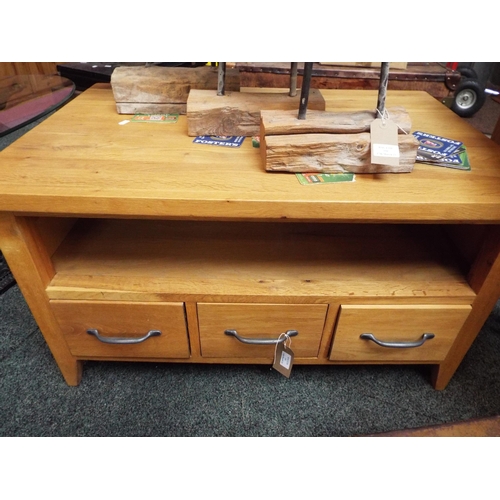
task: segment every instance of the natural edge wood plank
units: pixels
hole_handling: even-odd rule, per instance
[[[372,164],[371,159],[370,133],[361,133],[359,134],[311,134],[266,136],[261,138],[261,154],[266,170],[271,172],[322,173],[343,173],[347,172],[356,173],[407,173],[413,170],[418,146],[418,142],[413,135],[398,135],[398,141],[400,154],[399,166]]]
[[[223,96],[218,96],[215,92],[204,90],[191,90],[187,103],[188,135],[193,137],[206,135],[225,136],[257,136],[260,132],[260,119],[261,110],[294,110],[298,112],[300,96],[291,97],[286,93],[271,93],[229,92]],[[309,96],[308,108],[312,110],[325,110],[325,99],[317,89],[312,89]]]
[[[320,111],[312,109],[308,110],[306,120],[299,120],[296,110],[261,110],[261,128],[260,133],[261,137],[269,135],[284,135],[318,133],[328,133],[343,134],[369,132],[371,124],[377,116],[375,110],[354,111],[353,113]],[[387,109],[390,118],[397,124],[399,134],[409,134],[411,130],[411,119],[407,111],[401,107]]]
[[[191,68],[184,67],[138,66],[119,66],[113,72],[111,78],[111,84],[118,113],[185,113],[188,96],[191,89],[206,89],[214,91],[217,89],[218,73],[217,68],[206,66]],[[229,69],[226,73],[226,90],[238,91],[240,87],[239,72],[234,69]]]

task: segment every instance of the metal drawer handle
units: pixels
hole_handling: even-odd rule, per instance
[[[379,340],[372,334],[368,333],[364,333],[360,335],[361,339],[371,340],[380,346],[390,348],[413,348],[421,346],[428,340],[435,338],[435,334],[431,333],[424,333],[421,339],[416,341],[405,341],[387,342]]]
[[[149,338],[152,337],[161,335],[161,331],[157,330],[151,330],[144,336],[139,338],[121,337],[106,337],[99,334],[98,330],[94,329],[88,329],[87,333],[96,337],[100,341],[104,343],[111,344],[137,344],[143,342]]]
[[[276,339],[252,338],[241,337],[236,330],[225,330],[225,334],[230,336],[234,336],[237,340],[243,343],[257,345],[273,345],[284,342],[286,341],[288,337],[293,337],[298,335],[298,331],[294,330],[289,330],[284,333],[284,335],[280,335],[280,337]]]

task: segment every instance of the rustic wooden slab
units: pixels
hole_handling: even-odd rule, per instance
[[[118,114],[153,113],[176,113],[185,114],[187,100],[191,89],[204,89],[217,90],[218,72],[217,67],[204,66],[193,68],[182,67],[140,66],[119,66],[113,72],[111,78],[111,84]],[[233,91],[238,91],[240,87],[239,73],[237,69],[229,68],[226,72],[226,89]]]
[[[261,153],[263,162],[267,171],[278,172],[290,172],[305,173],[309,172],[324,173],[338,173],[342,172],[363,173],[400,173],[412,171],[415,161],[418,142],[413,135],[398,135],[398,141],[400,153],[399,167],[371,164],[370,133],[361,133],[359,134],[310,134],[278,135],[261,137]]]
[[[331,112],[311,110],[307,112],[306,120],[299,120],[295,111],[288,111],[262,110],[261,115],[261,126],[260,135],[282,135],[312,133],[358,133],[370,131],[370,125],[376,117],[376,110],[365,110],[357,112]],[[399,133],[411,133],[411,118],[405,109],[401,107],[386,108],[390,118],[398,125]]]
[[[236,92],[229,92],[222,96],[217,96],[216,92],[195,89],[190,92],[187,104],[188,136],[208,135],[229,136],[254,136],[260,134],[260,122],[261,110],[289,110],[298,114],[300,95],[299,91],[295,97],[290,97],[288,93]],[[325,101],[319,90],[312,88],[309,94],[308,106],[309,110],[325,110]]]

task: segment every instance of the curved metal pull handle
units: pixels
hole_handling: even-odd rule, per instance
[[[298,331],[294,330],[289,330],[285,332],[286,337],[282,337],[275,339],[251,338],[241,337],[236,330],[225,330],[224,332],[226,335],[233,336],[239,341],[243,343],[257,345],[273,345],[284,342],[288,337],[293,337],[298,335]]]
[[[392,348],[413,348],[421,346],[428,340],[435,338],[435,334],[431,333],[424,333],[421,339],[416,341],[405,341],[387,342],[379,340],[372,334],[368,333],[364,333],[360,335],[360,338],[372,341],[378,345],[383,347]]]
[[[100,341],[104,343],[111,344],[137,344],[143,342],[149,338],[152,337],[161,335],[161,331],[157,330],[150,330],[145,336],[137,338],[123,337],[106,337],[99,334],[98,330],[94,329],[88,329],[87,333],[96,337]]]

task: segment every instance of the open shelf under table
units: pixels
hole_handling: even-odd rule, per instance
[[[475,296],[456,261],[453,251],[439,226],[402,225],[328,224],[133,220],[102,219],[83,219],[78,221],[52,257],[56,273],[46,291],[51,299],[169,300],[250,301],[283,302],[328,302],[337,297],[354,301],[361,299],[418,300],[423,302],[462,303],[470,304]]]

